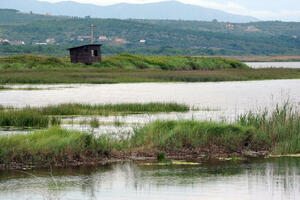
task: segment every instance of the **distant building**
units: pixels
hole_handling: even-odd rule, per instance
[[[146,43],[146,40],[143,39],[143,40],[138,41],[141,43]]]
[[[46,41],[47,44],[53,44],[57,41],[53,38],[47,38]]]
[[[73,63],[83,63],[87,65],[89,65],[93,63],[101,62],[101,44],[88,44],[90,45],[85,45],[72,48],[69,49],[70,53],[71,61]]]
[[[299,37],[297,35],[293,35],[292,38],[297,39]]]
[[[122,38],[114,38],[114,42],[116,42],[114,43],[125,44],[129,42]]]
[[[98,40],[100,40],[104,41],[108,40],[108,37],[103,35],[99,36]]]
[[[244,31],[251,32],[256,32],[261,31],[259,29],[254,26],[248,26],[246,30]]]
[[[47,43],[35,43],[35,45],[47,45]]]
[[[10,41],[9,43],[12,45],[25,45],[25,42],[23,41]]]
[[[232,30],[236,27],[232,24],[226,24],[226,28]]]
[[[79,41],[90,40],[91,38],[91,36],[78,36],[77,39]]]

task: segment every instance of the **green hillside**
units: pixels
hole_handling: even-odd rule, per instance
[[[36,14],[31,13],[31,14],[19,12],[18,10],[10,9],[0,9],[0,24],[19,24],[30,23],[36,21],[46,21],[56,19],[63,19],[68,17],[66,17],[49,16]]]
[[[300,23],[272,22],[262,22],[243,24],[233,24],[213,22],[179,21],[157,20],[129,20],[107,19],[76,18],[56,17],[20,13],[10,10],[1,10],[0,11],[0,16],[6,16],[5,13],[10,13],[9,17],[0,18],[0,38],[7,39],[11,41],[24,41],[28,46],[16,47],[12,47],[8,45],[0,44],[0,53],[7,55],[23,53],[39,53],[47,55],[61,55],[65,56],[67,47],[89,43],[90,28],[88,27],[92,24],[96,25],[95,32],[97,38],[101,35],[106,37],[106,40],[97,41],[105,44],[104,54],[112,55],[122,53],[133,53],[145,55],[232,55],[296,55],[300,53]],[[55,38],[55,47],[47,51],[45,47],[34,47],[34,43],[44,43],[47,38]],[[141,43],[140,40],[145,40],[145,43]]]

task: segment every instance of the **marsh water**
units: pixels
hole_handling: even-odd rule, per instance
[[[264,160],[208,163],[171,165],[162,165],[139,163],[125,163],[105,166],[62,169],[55,169],[15,171],[0,171],[0,200],[19,200],[24,199],[37,200],[52,199],[56,200],[141,199],[157,199],[162,200],[169,199],[240,200],[295,200],[300,198],[300,157],[292,158],[275,158]],[[266,108],[274,108],[276,104],[282,104],[287,100],[296,106],[300,106],[300,80],[270,80],[267,81],[229,82],[207,83],[152,83],[95,85],[87,84],[47,85],[6,85],[6,87],[25,88],[42,88],[38,90],[0,90],[0,105],[17,107],[34,106],[45,106],[50,104],[73,103],[105,104],[110,103],[137,103],[160,102],[174,102],[187,104],[194,109],[186,113],[137,114],[126,116],[97,116],[98,120],[104,124],[97,128],[92,128],[87,124],[81,125],[80,121],[95,118],[95,116],[75,117],[63,119],[62,128],[73,129],[88,132],[115,134],[132,131],[134,127],[159,119],[229,120],[234,120],[236,116],[249,110],[254,111]],[[7,129],[1,129],[0,134],[26,134],[29,130]],[[114,125],[115,121],[125,123],[122,125]]]
[[[135,115],[121,116],[97,117],[98,120],[108,124],[92,130],[95,132],[118,132],[122,130],[130,130],[134,126],[147,123],[159,119],[170,119],[174,120],[181,119],[208,120],[218,121],[225,120],[230,122],[235,120],[237,116],[248,111],[258,111],[267,108],[273,109],[278,104],[282,104],[287,100],[296,106],[300,106],[300,80],[270,80],[266,81],[226,82],[192,83],[146,83],[124,84],[78,84],[56,85],[6,85],[6,87],[29,88],[39,88],[42,90],[0,90],[0,105],[7,106],[21,107],[30,106],[45,106],[50,104],[73,103],[104,104],[110,103],[114,104],[121,103],[138,103],[161,102],[174,102],[186,104],[195,109],[189,112],[183,113],[136,114]],[[87,131],[93,129],[87,125],[78,126],[79,122],[83,120],[88,120],[96,117],[90,117],[75,117],[64,119],[64,128]],[[123,127],[117,127],[112,124],[116,121],[131,124]],[[13,129],[11,133],[16,133]]]
[[[253,68],[300,68],[300,62],[246,62],[247,65]]]
[[[295,158],[288,157],[284,158],[275,158],[263,160],[245,161],[228,161],[193,164],[162,165],[142,163],[125,163],[105,166],[62,169],[44,170],[12,171],[0,171],[0,200],[22,200],[26,199],[35,200],[43,200],[50,199],[61,200],[109,200],[113,199],[132,200],[148,199],[155,200],[194,200],[198,199],[211,200],[297,200],[300,196],[300,158]]]

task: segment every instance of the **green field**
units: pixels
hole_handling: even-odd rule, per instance
[[[71,64],[68,58],[49,57],[29,55],[0,58],[0,84],[13,83],[31,83],[35,84],[52,83],[123,83],[146,82],[197,82],[220,81],[239,81],[256,80],[279,79],[296,79],[300,78],[300,69],[252,69],[240,62],[232,59],[217,58],[170,56],[172,57],[145,57],[126,54],[120,55],[103,59],[103,62],[88,66],[81,64]]]

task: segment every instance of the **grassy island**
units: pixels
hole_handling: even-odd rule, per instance
[[[232,59],[228,59],[211,57],[185,57],[181,56],[147,57],[125,54],[112,57],[104,58],[102,63],[99,63],[88,66],[81,64],[71,64],[68,58],[49,57],[32,55],[17,56],[0,58],[0,84],[13,83],[32,83],[36,84],[51,83],[123,83],[146,82],[197,82],[220,81],[240,81],[255,80],[278,79],[296,79],[300,78],[300,69],[252,69],[241,62]]]
[[[140,158],[156,158],[157,155],[164,154],[168,157],[183,159],[189,158],[198,159],[217,157],[248,156],[257,156],[269,154],[293,154],[300,153],[300,113],[288,105],[275,109],[272,113],[264,112],[255,114],[251,112],[242,116],[233,124],[206,122],[200,122],[191,120],[187,121],[182,120],[176,121],[156,121],[142,127],[136,129],[129,136],[117,138],[106,134],[98,136],[88,133],[64,130],[58,127],[53,127],[45,131],[38,131],[25,135],[0,136],[0,166],[8,167],[12,167],[28,165],[41,166],[47,166],[52,165],[59,166],[76,165],[98,163],[115,159],[120,160],[132,160]]]

